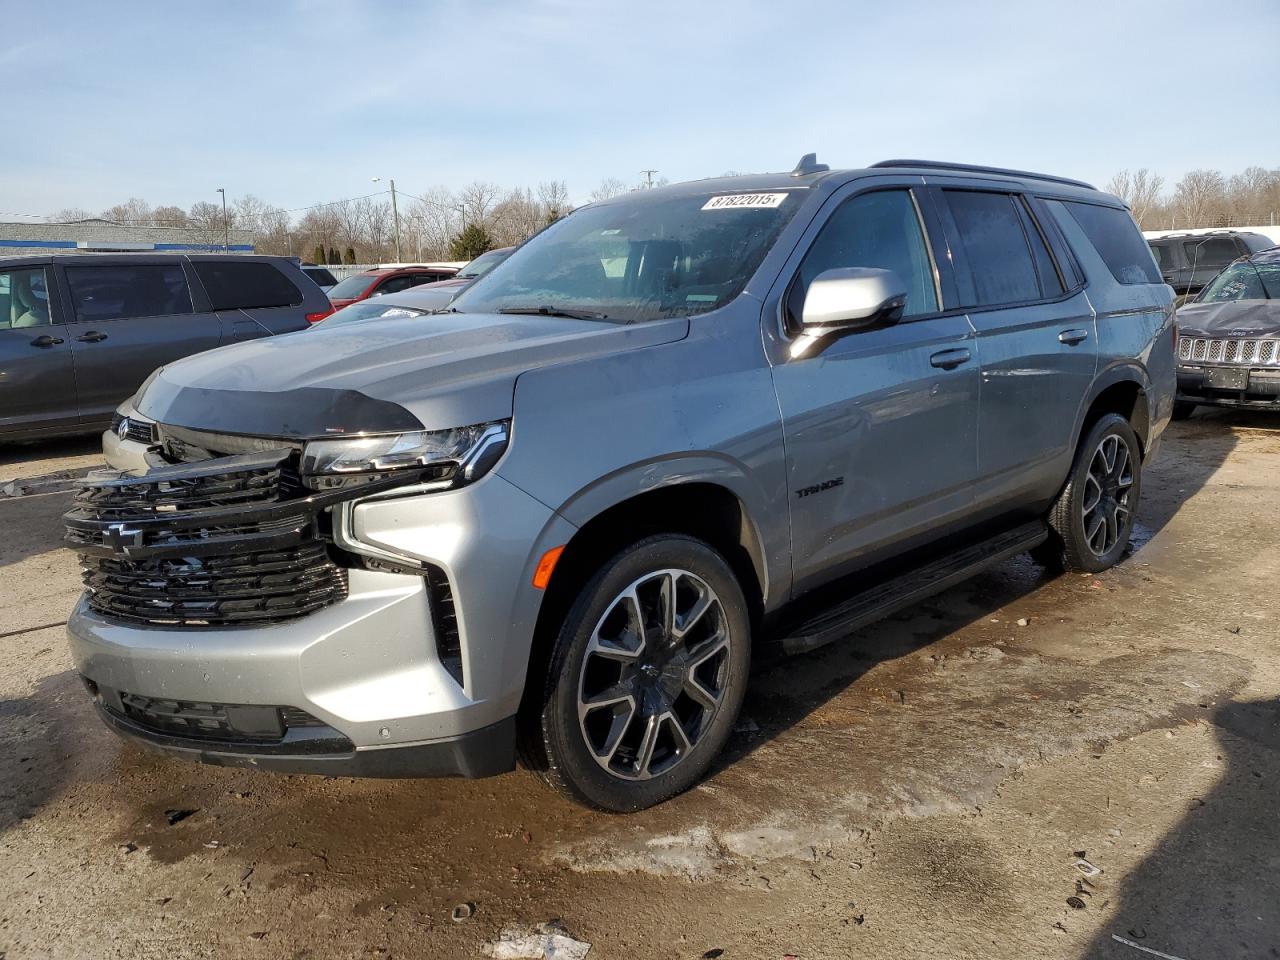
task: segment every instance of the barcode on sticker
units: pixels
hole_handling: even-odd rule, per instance
[[[724,195],[712,197],[702,206],[702,210],[757,208],[778,208],[787,197],[787,193],[756,193],[752,194]]]

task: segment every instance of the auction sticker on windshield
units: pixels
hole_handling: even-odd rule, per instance
[[[756,208],[778,208],[787,197],[787,193],[757,193],[753,194],[724,195],[711,197],[700,209],[704,210]]]

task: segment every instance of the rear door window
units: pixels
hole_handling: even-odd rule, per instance
[[[1163,283],[1150,247],[1142,236],[1128,211],[1124,209],[1075,201],[1062,201],[1065,208],[1070,212],[1118,282],[1125,284]]]
[[[66,266],[65,271],[70,290],[75,320],[82,322],[96,322],[120,319],[193,314],[192,302],[185,274],[180,263],[99,266]]]
[[[53,322],[49,301],[49,292],[46,270],[42,267],[9,270],[0,272],[0,329],[12,329],[47,326]],[[4,372],[0,372],[1,380]]]
[[[208,294],[213,310],[256,309],[300,305],[303,301],[302,291],[273,264],[262,262],[194,261],[193,265]]]
[[[1020,210],[1022,200],[1010,194],[962,190],[944,190],[972,276],[974,292],[971,302],[961,306],[993,306],[1042,300],[1040,281]]]

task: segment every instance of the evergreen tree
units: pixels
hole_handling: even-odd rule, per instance
[[[349,265],[353,265],[357,263],[356,256],[354,248],[349,246],[346,249],[343,256],[343,263]]]
[[[495,243],[490,233],[482,224],[472,223],[466,226],[459,235],[452,240],[449,245],[449,258],[456,261],[469,261],[494,248]]]
[[[322,265],[326,263],[326,258],[324,246],[321,244],[317,244],[312,253],[312,262],[318,265]]]
[[[328,253],[328,264],[333,265],[338,265],[342,262],[336,248],[330,247]]]

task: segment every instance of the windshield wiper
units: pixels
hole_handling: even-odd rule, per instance
[[[561,308],[550,305],[541,305],[526,307],[509,307],[499,308],[496,312],[500,314],[529,315],[535,315],[587,320],[602,320],[607,319],[607,315],[602,313]]]

